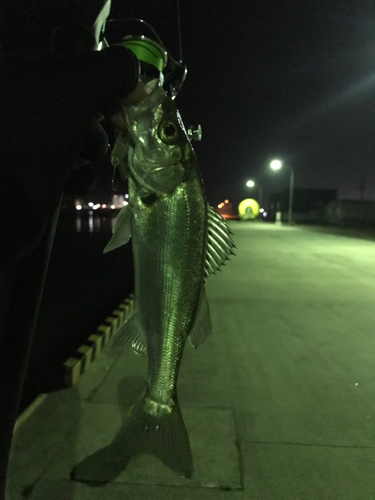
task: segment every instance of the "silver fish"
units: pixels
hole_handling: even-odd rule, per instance
[[[147,387],[144,397],[134,408],[123,429],[127,452],[133,455],[140,452],[151,452],[176,472],[190,479],[193,471],[193,461],[188,435],[179,406],[176,385],[185,343],[188,338],[195,347],[203,342],[211,330],[210,312],[204,289],[205,279],[212,273],[216,272],[233,251],[234,245],[225,221],[207,204],[200,175],[197,166],[197,159],[174,102],[158,86],[144,102],[127,110],[126,119],[131,141],[128,159],[129,205],[123,208],[115,222],[113,236],[104,251],[109,251],[127,242],[131,234],[135,272],[135,313],[115,338],[116,345],[127,344],[137,353],[148,353],[148,372]]]

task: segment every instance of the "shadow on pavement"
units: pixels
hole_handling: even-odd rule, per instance
[[[70,476],[71,480],[78,481],[95,487],[100,487],[105,485],[112,481],[125,470],[133,455],[126,448],[126,443],[124,439],[124,425],[120,429],[111,444],[97,451],[83,460],[72,469]],[[127,417],[135,402],[142,397],[145,389],[145,380],[141,377],[126,377],[118,384],[117,395],[119,410],[123,424],[126,422]]]

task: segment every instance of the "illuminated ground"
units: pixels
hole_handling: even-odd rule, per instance
[[[243,222],[231,222],[238,248],[238,256],[217,276],[210,277],[207,286],[214,328],[213,336],[195,352],[189,348],[185,354],[179,382],[180,401],[190,435],[196,468],[192,481],[180,479],[151,457],[136,458],[116,478],[100,450],[94,463],[87,462],[80,472],[82,480],[110,481],[102,487],[69,481],[69,472],[74,465],[111,442],[129,404],[142,387],[146,361],[126,353],[103,353],[75,388],[51,395],[17,432],[10,476],[11,500],[21,498],[20,493],[26,486],[31,500],[100,500],[135,499],[174,500],[178,499],[331,500],[373,500],[375,496],[375,265],[375,242],[304,229]]]

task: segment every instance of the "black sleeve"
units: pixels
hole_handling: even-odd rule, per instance
[[[21,157],[55,156],[70,149],[72,145],[85,129],[111,102],[128,95],[136,86],[139,75],[138,59],[128,49],[118,46],[113,46],[102,51],[89,53],[77,58],[54,58],[33,60],[17,57],[7,58],[0,66],[0,143],[1,147],[0,156]]]
[[[87,78],[90,82],[89,88],[93,89],[104,105],[109,101],[126,97],[130,93],[134,90],[139,78],[139,64],[137,59],[133,53],[124,47],[118,46],[112,46],[101,51],[91,53],[91,57],[87,61]]]
[[[13,213],[12,234],[15,240],[24,245],[27,240],[36,241],[44,226],[46,217],[53,208],[74,163],[80,157],[90,127],[95,119],[109,102],[128,95],[135,88],[138,78],[138,61],[132,53],[123,47],[112,47],[99,52],[91,52],[78,58],[51,58],[35,60],[19,57],[5,57],[0,63],[0,204],[8,211],[10,200],[23,199],[23,206],[18,218]],[[10,221],[3,226],[9,228]],[[3,225],[4,214],[0,221]],[[27,228],[28,236],[24,233]]]

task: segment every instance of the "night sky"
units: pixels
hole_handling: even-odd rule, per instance
[[[308,0],[268,1],[219,0],[211,1],[180,0],[183,59],[188,67],[188,77],[176,101],[186,125],[200,123],[203,128],[203,141],[195,145],[209,201],[215,205],[227,197],[235,203],[256,193],[245,186],[246,180],[251,178],[261,183],[265,192],[277,191],[288,187],[289,175],[288,170],[276,173],[268,168],[269,161],[275,157],[288,161],[295,171],[295,186],[303,188],[336,188],[340,198],[360,198],[360,184],[364,184],[364,199],[375,199],[375,115],[374,100],[375,78],[375,6],[372,1],[338,0],[312,1]],[[113,0],[112,17],[140,17],[152,24],[172,54],[178,58],[177,13],[177,0],[158,1],[142,0]]]

